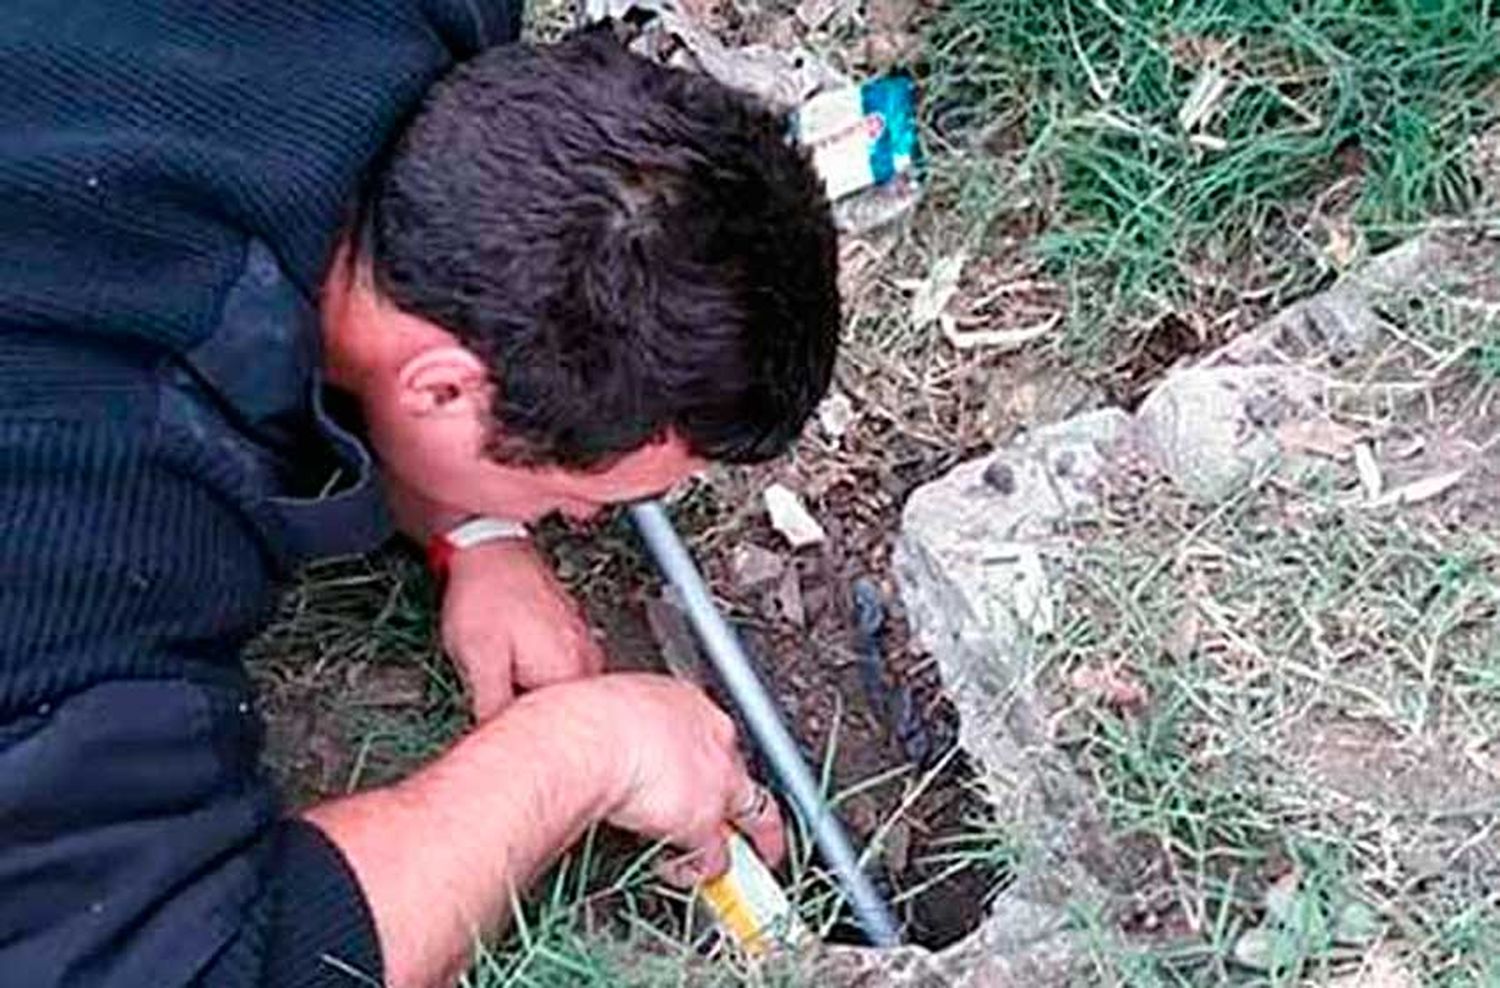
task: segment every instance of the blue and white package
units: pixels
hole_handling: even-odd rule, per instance
[[[901,176],[913,174],[921,165],[915,105],[915,86],[909,77],[894,75],[814,96],[800,107],[794,118],[796,140],[811,151],[815,166],[822,177],[830,200],[838,200],[868,188],[884,185]]]

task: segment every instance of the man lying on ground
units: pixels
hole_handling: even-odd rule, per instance
[[[657,675],[602,674],[602,656],[539,557],[509,526],[558,511],[575,517],[663,491],[711,461],[749,462],[778,454],[796,435],[828,384],[839,325],[833,234],[820,184],[772,115],[711,81],[647,64],[597,32],[538,50],[513,44],[519,12],[505,0],[12,0],[0,13],[0,661],[0,983],[86,986],[444,984],[462,970],[477,935],[503,924],[514,895],[588,826],[602,820],[682,847],[699,876],[724,866],[723,826],[737,825],[772,859],[782,853],[780,816],[744,771],[731,722],[697,690]],[[266,621],[278,581],[308,559],[371,549],[388,535],[387,511],[418,541],[462,527],[448,565],[442,636],[469,687],[476,728],[407,781],[282,815],[260,761],[261,728],[238,652]]]

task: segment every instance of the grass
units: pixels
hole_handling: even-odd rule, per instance
[[[930,100],[935,131],[961,160],[1001,167],[1010,199],[1032,203],[1043,229],[1032,248],[1083,303],[1068,314],[1070,352],[1096,366],[1116,360],[1161,315],[1174,312],[1208,332],[1211,321],[1237,310],[1266,311],[1304,293],[1366,249],[1388,246],[1434,215],[1461,215],[1480,199],[1469,140],[1500,117],[1500,12],[1483,0],[956,0],[944,5],[929,36]],[[996,215],[994,191],[980,197],[979,225]],[[960,215],[975,223],[971,204],[959,203]],[[975,155],[975,146],[1002,152]]]
[[[1325,464],[1325,471],[1265,475],[1220,506],[1196,506],[1149,474],[1115,477],[1100,516],[1074,533],[1075,551],[1060,576],[1069,620],[1039,662],[1059,713],[1063,743],[1095,788],[1115,839],[1144,859],[1132,888],[1142,916],[1126,919],[1127,940],[1099,938],[1095,959],[1100,980],[1129,985],[1320,984],[1376,952],[1425,984],[1478,987],[1500,985],[1500,703],[1500,517],[1492,510],[1458,526],[1438,507],[1376,513],[1348,497],[1353,466]],[[1409,317],[1389,328],[1390,346],[1345,374],[1377,393],[1385,379],[1427,382],[1399,407],[1378,403],[1385,420],[1448,435],[1499,428],[1500,385],[1478,361],[1464,362],[1494,330],[1489,319],[1453,319],[1453,309],[1427,298],[1423,307],[1390,306]],[[1115,681],[1137,684],[1149,700],[1122,706],[1096,694],[1080,674],[1103,669]]]
[[[520,905],[514,931],[499,944],[480,946],[463,988],[586,988],[614,986],[717,988],[750,984],[765,988],[809,988],[818,983],[805,958],[787,956],[752,965],[714,931],[711,920],[686,893],[661,885],[654,877],[659,848],[647,848],[630,855],[597,852],[595,834],[555,868],[539,890]],[[814,864],[806,831],[794,830],[785,886],[804,925],[826,939],[847,917],[828,875]],[[974,833],[954,840],[934,858],[953,869],[981,867],[998,874],[1012,858],[1012,847],[991,822],[976,821]],[[908,783],[901,807],[908,806],[943,769],[939,765]],[[880,777],[830,795],[830,803],[836,808],[863,790],[892,780]],[[902,814],[899,807],[881,829],[883,835]],[[896,906],[920,890],[911,889],[891,901]],[[867,850],[867,857],[879,854],[879,840]]]
[[[1126,983],[1218,984],[1237,979],[1291,985],[1347,961],[1380,935],[1398,939],[1410,964],[1448,984],[1491,984],[1500,969],[1500,945],[1491,935],[1500,911],[1500,861],[1492,842],[1500,827],[1500,784],[1458,773],[1464,753],[1495,744],[1500,698],[1482,678],[1500,666],[1493,629],[1500,592],[1500,532],[1448,533],[1421,525],[1344,517],[1334,508],[1306,527],[1288,531],[1272,506],[1245,508],[1195,532],[1196,515],[1144,537],[1137,523],[1077,559],[1067,582],[1076,623],[1055,690],[1067,696],[1066,671],[1110,663],[1146,684],[1152,698],[1144,712],[1088,707],[1072,741],[1079,765],[1093,777],[1117,838],[1156,848],[1163,868],[1157,903],[1178,941],[1136,951],[1129,960],[1152,974]],[[1173,658],[1160,645],[1187,616],[1207,616],[1190,651]],[[1429,767],[1408,765],[1387,777],[1377,769],[1414,746],[1435,760]],[[1355,908],[1365,911],[1368,932],[1351,942],[1339,940],[1339,920]],[[1330,755],[1327,729],[1333,723],[1352,733],[1347,748]],[[1248,971],[1244,945],[1259,939],[1258,971]],[[1277,906],[1276,887],[1289,881],[1291,890]]]

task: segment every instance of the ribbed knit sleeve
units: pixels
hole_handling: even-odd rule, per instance
[[[301,820],[288,820],[276,827],[263,896],[247,912],[246,925],[199,981],[206,988],[363,988],[380,983],[382,965],[373,920],[359,886],[340,851],[315,827]]]

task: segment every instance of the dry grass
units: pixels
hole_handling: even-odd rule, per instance
[[[1500,319],[1464,316],[1457,301],[1428,298],[1418,313],[1392,299],[1407,318],[1389,327],[1384,348],[1342,375],[1361,384],[1344,420],[1393,446],[1409,431],[1466,451],[1471,483],[1428,503],[1386,511],[1366,506],[1354,462],[1331,459],[1265,477],[1222,505],[1195,506],[1153,475],[1122,473],[1112,477],[1102,513],[1075,533],[1076,550],[1061,567],[1069,621],[1047,653],[1045,678],[1059,737],[1097,789],[1117,840],[1146,851],[1130,905],[1118,922],[1133,946],[1100,953],[1100,976],[1128,984],[1319,983],[1358,964],[1383,940],[1382,954],[1432,985],[1490,985],[1500,978],[1500,549],[1500,514],[1492,481],[1500,385],[1484,355],[1500,329]]]

